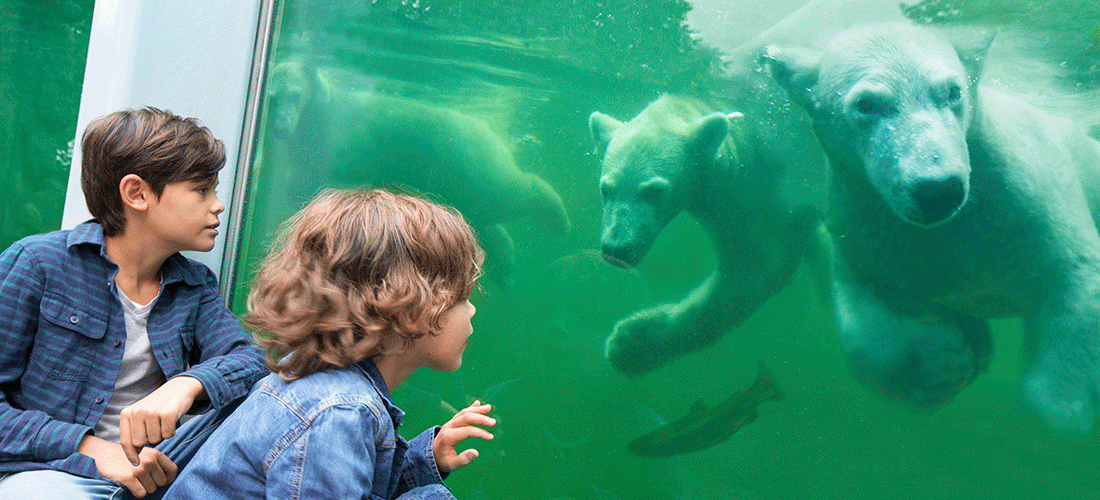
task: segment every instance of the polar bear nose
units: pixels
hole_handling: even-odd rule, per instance
[[[922,180],[915,185],[912,191],[912,196],[920,215],[915,222],[927,225],[945,221],[952,216],[955,212],[964,202],[966,195],[964,183],[960,178],[953,176],[941,179]]]
[[[641,259],[642,250],[641,245],[630,243],[618,242],[620,243],[604,243],[602,246],[602,255],[606,262],[619,267],[628,268],[636,266]]]

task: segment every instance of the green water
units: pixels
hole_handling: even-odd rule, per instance
[[[5,248],[23,236],[58,229],[60,225],[70,164],[94,2],[90,0],[70,1],[0,0],[0,138],[0,209],[0,247]]]
[[[617,320],[637,309],[679,299],[711,272],[714,254],[698,223],[683,214],[668,225],[636,270],[621,270],[599,258],[600,211],[599,168],[586,121],[595,109],[626,120],[662,92],[717,88],[721,54],[695,41],[683,21],[692,4],[681,1],[630,2],[424,0],[374,3],[353,8],[329,1],[290,1],[280,4],[272,64],[292,58],[311,60],[347,88],[403,96],[484,119],[513,149],[522,168],[547,180],[563,198],[573,226],[565,236],[547,237],[530,218],[504,224],[515,243],[514,285],[506,288],[486,278],[464,364],[459,374],[416,373],[394,396],[409,415],[403,434],[409,436],[450,417],[439,401],[458,408],[477,397],[495,404],[500,423],[492,443],[474,443],[482,457],[447,480],[458,498],[517,499],[797,499],[1100,499],[1100,436],[1064,437],[1047,431],[1023,403],[1019,387],[1022,362],[1022,326],[1015,319],[994,322],[996,353],[989,370],[945,408],[925,414],[908,411],[860,386],[846,370],[829,313],[803,269],[791,284],[742,325],[710,347],[682,357],[649,374],[631,379],[613,371],[603,357],[603,341]],[[1055,84],[1075,92],[1097,88],[1100,74],[1089,37],[1100,11],[1096,2],[929,2],[905,10],[916,21],[935,24],[988,22],[1029,29],[1043,40],[1041,55],[1066,70]],[[786,393],[784,401],[762,403],[759,418],[723,444],[668,460],[641,459],[626,452],[629,440],[685,413],[696,400],[712,404],[749,385],[762,358]],[[320,186],[370,185],[369,174],[290,172],[267,123],[259,142],[242,255],[234,306],[242,312],[250,273],[264,252],[274,227]],[[732,3],[770,23],[799,5],[783,2],[748,6]],[[768,25],[741,34],[746,40]]]

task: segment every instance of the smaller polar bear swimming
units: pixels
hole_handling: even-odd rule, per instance
[[[632,268],[644,257],[663,228],[683,210],[693,216],[710,236],[715,251],[716,269],[681,301],[635,312],[617,322],[606,343],[606,355],[613,367],[631,376],[647,373],[675,358],[707,346],[744,321],[787,284],[810,248],[815,248],[820,215],[823,209],[825,161],[802,114],[790,115],[791,107],[774,106],[776,99],[783,101],[782,90],[765,80],[738,93],[743,99],[734,111],[698,97],[679,94],[662,95],[625,123],[597,111],[590,115],[589,125],[602,165],[599,183],[603,198],[601,248],[607,261]],[[747,97],[753,92],[765,92],[766,96]]]
[[[495,279],[507,285],[513,256],[513,241],[501,224],[519,219],[533,220],[551,238],[566,234],[571,223],[558,191],[538,175],[521,170],[506,142],[483,120],[448,109],[409,99],[366,90],[351,89],[341,85],[324,71],[296,57],[274,65],[268,89],[271,128],[278,140],[281,161],[289,162],[290,172],[289,196],[299,202],[309,198],[320,187],[390,186],[407,187],[438,196],[461,211],[475,229],[487,255],[487,266]]]
[[[1100,378],[1100,240],[1093,214],[1100,214],[1100,145],[1072,123],[1048,114],[1015,97],[978,84],[990,40],[958,48],[934,31],[905,24],[858,28],[837,36],[819,57],[793,57],[781,49],[770,50],[770,73],[809,114],[831,165],[830,205],[827,219],[834,246],[833,284],[836,322],[849,365],[857,377],[876,390],[918,408],[935,408],[947,403],[987,367],[992,345],[987,318],[1021,315],[1027,328],[1029,357],[1023,385],[1025,397],[1052,429],[1090,433],[1097,410]]]

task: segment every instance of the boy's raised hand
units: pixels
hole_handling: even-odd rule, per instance
[[[119,433],[121,446],[126,456],[135,467],[140,463],[139,455],[144,446],[157,444],[174,435],[177,422],[192,406],[197,398],[206,393],[199,380],[186,376],[179,376],[171,379],[144,398],[125,408],[120,413]]]
[[[461,410],[445,424],[441,428],[437,433],[433,441],[433,452],[437,467],[442,475],[458,469],[470,463],[478,457],[478,451],[474,449],[468,449],[459,454],[455,449],[458,443],[468,438],[477,437],[487,440],[493,439],[493,435],[486,430],[478,426],[493,427],[497,421],[487,415],[491,409],[491,405],[476,401],[468,407]]]

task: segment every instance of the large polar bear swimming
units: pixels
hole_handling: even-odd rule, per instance
[[[520,170],[506,143],[482,120],[455,111],[381,93],[345,88],[326,76],[325,72],[299,59],[287,59],[273,68],[268,91],[272,128],[291,167],[289,192],[301,202],[322,186],[402,186],[437,195],[461,211],[475,229],[487,255],[487,263],[497,280],[507,284],[512,260],[512,240],[500,224],[522,218],[531,218],[553,237],[568,231],[569,218],[558,192],[538,175]]]
[[[747,99],[743,114],[718,112],[720,106],[684,95],[663,95],[625,124],[598,111],[590,115],[590,127],[602,165],[600,187],[603,197],[601,246],[606,260],[620,265],[635,266],[644,256],[664,226],[683,210],[694,216],[710,237],[716,252],[716,268],[707,279],[681,301],[633,313],[616,324],[606,343],[606,354],[614,368],[631,375],[646,373],[681,355],[705,347],[741,323],[787,284],[812,241],[824,206],[825,165],[806,118],[772,105],[771,98]],[[775,92],[770,96],[783,101],[782,90],[767,82]]]
[[[772,74],[809,113],[832,168],[828,224],[834,245],[834,297],[837,324],[849,365],[858,377],[877,390],[919,408],[935,408],[949,401],[986,368],[992,345],[987,318],[1022,315],[1027,329],[1029,357],[1023,386],[1026,397],[1051,428],[1089,433],[1096,410],[1100,359],[1100,242],[1094,218],[1098,211],[1100,146],[1071,124],[1047,114],[1021,100],[978,83],[988,39],[972,50],[957,48],[932,30],[901,24],[854,29],[835,38],[817,61],[773,49],[769,57]]]

